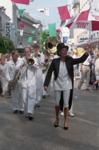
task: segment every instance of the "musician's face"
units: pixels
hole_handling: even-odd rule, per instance
[[[18,59],[18,53],[16,53],[12,55],[12,58],[15,63]]]
[[[29,59],[31,55],[31,52],[29,48],[25,48],[25,55],[26,59]]]
[[[37,54],[39,53],[39,47],[37,47],[34,49],[34,53]]]

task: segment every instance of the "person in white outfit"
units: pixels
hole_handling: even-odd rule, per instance
[[[2,94],[0,95],[5,96],[6,92],[7,94],[8,86],[8,82],[6,78],[6,68],[7,66],[5,60],[5,55],[2,55],[1,57],[0,70],[0,79],[2,87]]]
[[[96,54],[95,67],[95,73],[96,79],[95,84],[99,84],[99,49],[97,52],[96,50]]]
[[[36,76],[36,103],[35,107],[40,107],[40,103],[42,99],[43,93],[43,71],[44,57],[43,53],[40,52],[40,46],[37,44],[36,44],[33,46],[34,50],[34,54],[35,66],[37,67]]]
[[[34,60],[31,55],[31,49],[28,47],[26,47],[25,50],[25,56],[23,60],[25,63],[26,64],[22,67],[21,72],[20,78],[19,80],[22,93],[22,99],[24,103],[24,108],[25,118],[26,116],[29,120],[33,120],[34,109],[36,100],[36,70],[37,70],[35,65],[34,64]]]
[[[7,64],[6,74],[6,78],[9,83],[9,86],[11,86],[11,91],[12,107],[13,113],[18,113],[18,112],[22,113],[23,111],[23,105],[22,101],[20,97],[20,88],[18,82],[18,78],[15,77],[17,77],[20,70],[21,64],[22,66],[22,62],[19,58],[18,60],[18,56],[19,56],[17,51],[13,51],[12,54],[12,60],[10,60]]]
[[[80,69],[81,73],[81,77],[80,80],[78,84],[78,89],[81,89],[82,86],[85,81],[86,85],[85,90],[89,90],[89,86],[90,76],[90,64],[92,59],[90,55],[89,55],[87,59],[81,64],[81,71]]]

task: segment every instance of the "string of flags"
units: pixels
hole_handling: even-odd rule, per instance
[[[67,20],[73,18],[71,16],[68,7],[69,9],[69,5],[63,5],[65,6],[61,6],[57,7],[61,22],[63,21],[63,22]],[[51,37],[55,37],[57,33],[56,32],[56,23],[51,23],[53,24],[48,24],[49,36]],[[10,0],[15,3],[16,3],[29,5],[32,0]],[[49,16],[49,8],[40,8],[42,9],[37,9],[39,12],[47,16]],[[89,10],[91,7],[91,2],[93,2],[93,0],[91,1],[92,0],[86,0],[83,6],[81,9],[80,8],[80,12],[82,8],[83,10],[83,7],[85,7],[86,4],[87,6],[88,1],[90,1]],[[23,16],[23,14],[25,10],[26,9],[19,9],[18,12],[20,16]],[[26,25],[22,22],[19,22],[21,23],[19,24],[20,28],[24,28],[25,26]],[[83,12],[82,15],[83,17],[88,18],[88,14],[85,13],[87,12]],[[29,38],[29,42],[32,41],[32,40],[33,39]],[[81,16],[80,15],[77,19],[79,20]],[[98,17],[99,19],[99,16]]]
[[[28,5],[30,2],[30,0],[10,0],[14,3],[24,4]]]
[[[58,11],[60,16],[61,21],[64,21],[71,18],[70,15],[69,10],[68,12],[68,7],[66,6],[60,6],[62,7],[58,7]]]

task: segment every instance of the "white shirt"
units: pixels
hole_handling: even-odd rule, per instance
[[[90,55],[89,55],[87,59],[83,62],[83,65],[89,66],[91,62],[92,59]]]
[[[54,81],[54,88],[57,92],[57,90],[62,91],[70,89],[72,89],[72,82],[68,74],[67,69],[65,62],[60,61],[59,74],[56,81]]]
[[[98,57],[95,61],[95,69],[99,69],[99,59]]]
[[[6,63],[7,67],[6,72],[6,77],[8,81],[9,81],[13,80],[16,72],[20,67],[22,64],[21,58],[20,60],[19,58],[15,64],[12,59],[11,61],[10,59],[10,61]]]

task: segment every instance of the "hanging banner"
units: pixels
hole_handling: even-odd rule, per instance
[[[56,37],[57,33],[56,32],[56,23],[52,23],[54,24],[48,24],[49,34],[50,37]]]
[[[32,37],[28,37],[27,41],[30,45],[33,41]]]
[[[25,10],[26,9],[18,9],[18,14],[21,16],[23,16],[23,14]]]
[[[28,5],[30,1],[31,0],[11,0],[12,2],[17,3],[24,4]]]
[[[18,24],[18,28],[21,29],[25,28],[26,24],[22,21],[21,20]]]
[[[60,6],[62,7],[58,7],[58,11],[60,16],[61,21],[64,21],[71,18],[70,15],[69,10],[68,12],[68,7],[66,6]]]

